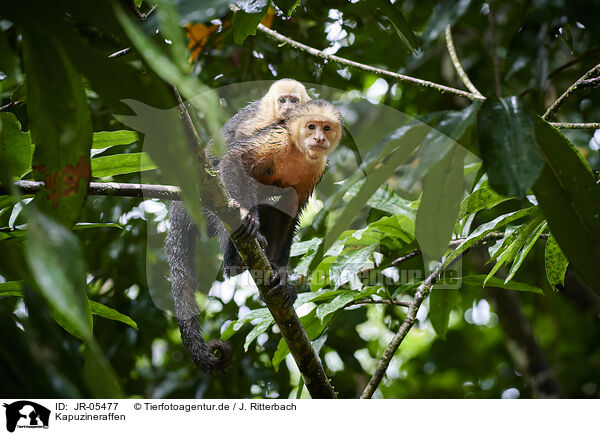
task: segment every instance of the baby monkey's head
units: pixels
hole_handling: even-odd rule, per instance
[[[325,100],[313,100],[297,107],[289,112],[286,122],[286,126],[292,138],[295,145],[311,159],[316,159],[325,158],[338,144],[342,136],[342,118],[338,109],[332,104]]]
[[[272,111],[273,119],[282,119],[295,107],[310,100],[305,88],[300,82],[292,79],[282,79],[277,81],[272,85],[267,93],[263,98],[263,101],[270,105]]]

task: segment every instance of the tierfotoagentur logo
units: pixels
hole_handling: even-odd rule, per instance
[[[42,428],[47,429],[49,425],[50,410],[43,406],[31,401],[22,400],[7,404],[2,404],[5,408],[6,422],[6,427],[9,432],[14,432],[16,428],[23,429],[29,429]]]

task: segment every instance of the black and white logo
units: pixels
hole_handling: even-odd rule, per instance
[[[14,432],[16,428],[25,428],[29,429],[36,428],[48,428],[50,414],[50,410],[34,402],[25,400],[21,400],[8,404],[4,404],[6,416],[6,427],[9,432]]]

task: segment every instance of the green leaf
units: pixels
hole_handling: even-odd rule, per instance
[[[551,233],[545,245],[545,264],[546,276],[551,287],[555,289],[558,284],[564,285],[564,278],[569,262]]]
[[[471,3],[471,0],[442,0],[441,2],[437,3],[433,14],[429,19],[424,29],[423,34],[427,41],[432,41],[438,38],[440,34],[442,34],[447,26],[455,24],[467,11]]]
[[[483,107],[478,116],[477,131],[479,146],[484,168],[488,175],[490,186],[499,193],[506,196],[525,196],[537,178],[544,164],[544,160],[535,144],[534,131],[534,116],[526,110],[520,100],[516,96],[499,99],[490,99],[484,103]]]
[[[523,248],[519,252],[513,262],[505,281],[510,281],[514,276],[522,264],[524,260],[542,233],[546,229],[547,225],[546,220],[542,219],[538,223],[537,227],[533,228],[528,237],[525,241]]]
[[[392,24],[402,42],[410,49],[414,51],[419,48],[419,44],[415,35],[398,7],[398,3],[392,4],[387,0],[371,0],[374,7],[380,9],[383,15],[387,17]]]
[[[461,278],[462,283],[465,284],[474,286],[503,288],[503,289],[543,294],[543,291],[539,288],[525,283],[514,281],[505,282],[502,279],[494,277],[488,279],[486,284],[484,286],[484,281],[487,279],[487,275],[468,275]]]
[[[239,319],[230,323],[227,329],[222,333],[221,338],[223,340],[227,340],[236,333],[247,323],[253,320],[261,319],[261,322],[271,317],[270,311],[266,308],[262,308],[254,310],[247,313]]]
[[[33,148],[29,134],[21,132],[21,125],[14,114],[10,112],[0,112],[0,171],[8,170],[10,175],[15,179],[20,178],[31,170],[31,163]]]
[[[316,310],[316,315],[318,319],[323,320],[326,316],[339,310],[345,307],[348,303],[353,301],[355,297],[356,292],[350,291],[343,293],[339,295],[332,301],[328,303],[319,305]]]
[[[429,301],[430,313],[430,319],[433,327],[439,337],[445,339],[448,326],[450,311],[460,298],[460,294],[458,289],[435,288],[435,285],[431,292]]]
[[[473,192],[461,202],[459,213],[459,219],[463,218],[484,209],[490,209],[495,206],[511,199],[511,197],[502,196],[489,187],[484,186]]]
[[[91,339],[91,313],[87,299],[86,271],[83,260],[84,255],[78,238],[60,224],[32,208],[28,208],[28,217],[29,227],[27,236],[26,255],[27,262],[42,295],[54,312],[61,317],[57,320],[61,325],[81,339],[86,340]]]
[[[23,281],[7,281],[9,282],[0,283],[0,296],[18,296],[23,297]]]
[[[431,260],[439,260],[447,249],[450,241],[458,214],[460,201],[463,193],[463,162],[467,151],[457,144],[447,157],[439,162],[428,174],[425,180],[423,193],[417,214],[415,234],[426,264]]]
[[[93,133],[93,138],[92,149],[103,149],[108,148],[113,146],[124,145],[130,144],[139,140],[138,133],[134,131],[124,130],[120,130],[116,131],[107,131],[97,132]]]
[[[124,228],[120,225],[116,223],[91,223],[81,222],[74,225],[73,230],[83,230],[87,229],[104,228],[111,228],[122,229]]]
[[[61,46],[54,38],[46,34],[38,33],[30,28],[25,34],[23,40],[24,56],[27,78],[28,103],[27,107],[33,143],[37,144],[33,156],[33,173],[36,180],[45,181],[45,185],[36,196],[36,202],[41,209],[68,226],[74,223],[85,203],[90,175],[90,148],[92,141],[92,129],[91,116],[81,78]]]
[[[117,375],[114,370],[110,365],[104,354],[95,340],[92,340],[85,345],[84,360],[84,379],[88,387],[91,391],[93,397],[98,398],[123,398],[123,393]]]
[[[232,21],[235,44],[242,45],[247,36],[256,34],[256,28],[268,11],[268,0],[246,0],[244,1],[238,1],[239,10],[234,13]]]
[[[488,277],[484,283],[496,273],[503,264],[507,264],[513,261],[517,255],[517,254],[526,243],[537,231],[544,222],[543,216],[537,214],[528,222],[521,226],[508,237],[505,240],[501,248],[496,251],[493,258],[496,259],[496,263],[488,275]],[[506,279],[506,282],[510,280],[516,271],[517,270],[511,271]]]
[[[288,17],[292,15],[293,11],[300,5],[301,1],[302,0],[274,0],[274,2]]]
[[[364,269],[372,266],[371,256],[378,246],[375,244],[369,244],[371,245],[360,247],[354,247],[354,246],[344,249],[343,253],[337,257],[330,267],[329,276],[333,280],[334,288],[335,289],[348,282],[359,272]]]
[[[447,111],[435,113],[433,117],[423,117],[423,122],[427,122],[430,128],[425,139],[415,154],[415,165],[407,165],[403,170],[404,174],[399,181],[399,187],[409,191],[413,189],[414,185],[421,179],[435,166],[441,161],[459,144],[463,146],[470,141],[471,132],[475,123],[479,104],[473,104],[461,111]]]
[[[289,349],[285,341],[282,337],[279,342],[276,350],[272,359],[272,363],[274,368],[277,373],[281,363],[289,353]]]
[[[244,348],[247,353],[250,345],[258,336],[267,331],[269,327],[273,324],[274,320],[270,315],[269,318],[264,319],[257,325],[253,328],[247,336],[244,344]]]
[[[107,177],[117,175],[143,171],[152,170],[157,168],[156,164],[152,161],[148,154],[143,152],[139,153],[117,154],[106,156],[93,158],[91,161],[92,177]]]
[[[582,280],[592,289],[600,293],[600,275],[597,271],[600,260],[600,185],[596,184],[594,175],[586,161],[576,148],[558,130],[539,118],[536,124],[536,140],[544,156],[546,163],[534,187],[534,192],[541,208],[548,221],[549,228],[569,262]]]
[[[444,259],[443,268],[447,267],[456,257],[491,232],[495,231],[505,226],[510,223],[539,211],[539,207],[535,206],[499,216],[495,219],[480,226],[467,236],[465,240],[459,245]]]
[[[137,330],[138,330],[138,326],[136,322],[128,316],[121,313],[116,310],[99,303],[91,300],[89,301],[92,314],[112,320],[114,320],[128,325]]]

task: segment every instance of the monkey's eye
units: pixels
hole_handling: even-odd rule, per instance
[[[325,126],[324,127],[324,131],[330,131],[331,129],[331,127],[327,125]]]
[[[279,100],[279,102],[283,104],[284,102],[285,104],[286,98],[284,97],[280,97]]]
[[[309,124],[307,127],[308,129],[313,130],[316,128],[314,124]]]
[[[291,103],[294,104],[298,103],[299,101],[300,100],[296,97],[291,97],[290,100]]]

